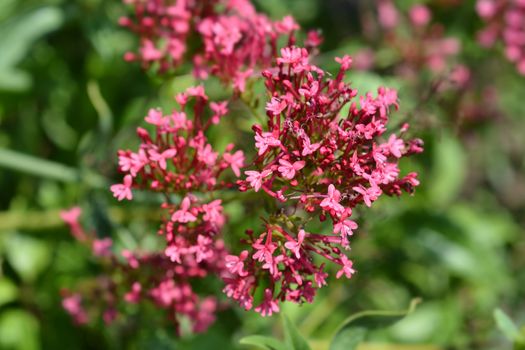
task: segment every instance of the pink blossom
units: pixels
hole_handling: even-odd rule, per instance
[[[365,203],[368,207],[370,207],[372,202],[376,200],[382,192],[380,188],[374,185],[368,188],[363,187],[365,186],[360,185],[358,186],[353,187],[353,190],[361,194]]]
[[[101,257],[107,257],[111,255],[111,249],[113,242],[111,238],[107,237],[106,238],[93,240],[92,245],[92,249],[93,255]]]
[[[134,282],[132,285],[132,290],[125,294],[124,299],[126,302],[135,304],[139,302],[140,300],[140,295],[142,288],[141,284],[138,282]]]
[[[397,10],[391,1],[392,0],[380,0],[377,7],[379,16],[379,21],[383,28],[387,29],[391,29],[397,26],[399,19],[399,15]]]
[[[277,139],[272,133],[268,132],[264,132],[264,133],[255,135],[256,144],[255,145],[258,150],[258,154],[261,155],[266,152],[266,150],[270,147],[276,147],[281,145],[280,140]]]
[[[78,294],[74,294],[66,297],[62,300],[62,306],[73,318],[77,324],[86,324],[88,321],[88,316],[85,310],[82,305],[82,297]]]
[[[244,154],[241,150],[237,151],[233,154],[227,153],[224,154],[224,159],[230,166],[235,175],[238,177],[240,176],[240,168],[244,167],[244,163],[245,159]]]
[[[341,193],[337,190],[333,184],[330,184],[328,188],[328,192],[326,198],[324,198],[320,204],[320,208],[321,207],[325,210],[332,210],[337,213],[341,213],[344,211],[344,207],[340,204],[339,204],[341,196]]]
[[[244,262],[248,256],[248,252],[249,251],[245,250],[241,252],[239,256],[231,255],[226,256],[226,267],[230,272],[234,274],[238,274],[240,276],[247,276],[248,274],[244,269]]]
[[[350,69],[353,60],[352,59],[349,55],[345,55],[342,57],[337,57],[336,56],[335,61],[341,65],[341,69],[343,70],[347,70]]]
[[[172,262],[176,262],[180,264],[182,263],[181,258],[181,248],[178,246],[174,244],[175,245],[168,245],[170,246],[166,247],[165,252],[164,252],[167,257],[169,257]]]
[[[294,253],[297,259],[301,258],[300,252],[301,246],[306,235],[305,231],[301,229],[298,233],[298,237],[297,241],[289,241],[285,243],[285,247],[290,250]]]
[[[285,100],[280,99],[276,97],[272,97],[271,101],[267,103],[266,108],[266,110],[270,112],[274,115],[279,115],[287,106],[287,104]]]
[[[256,193],[257,192],[258,192],[262,185],[262,181],[273,172],[269,171],[271,170],[266,170],[261,173],[260,173],[256,171],[245,171],[245,174],[249,176],[246,179],[254,189]]]
[[[494,0],[478,0],[476,4],[476,10],[480,17],[484,18],[485,19],[489,19],[493,17],[496,14],[497,8],[496,4]]]
[[[221,227],[224,220],[224,218],[222,212],[223,208],[221,204],[222,200],[218,199],[211,202],[207,204],[202,204],[202,209],[204,213],[203,218],[203,220],[217,224]]]
[[[124,180],[123,184],[116,184],[111,186],[110,188],[113,193],[114,197],[115,197],[120,201],[124,199],[131,200],[133,197],[131,190],[132,182],[132,176],[127,174],[124,178]]]
[[[79,224],[79,218],[82,213],[82,209],[79,207],[72,207],[72,208],[68,210],[64,210],[60,211],[60,217],[67,225],[72,226],[78,226]]]
[[[197,220],[197,219],[194,214],[193,214],[189,211],[191,204],[190,197],[186,197],[182,200],[181,204],[180,209],[174,212],[171,217],[171,220],[175,222],[185,223],[189,222],[193,222]]]
[[[281,49],[281,57],[277,58],[277,63],[280,64],[286,64],[295,65],[301,63],[307,56],[307,52],[305,49],[294,47],[287,47]]]
[[[140,264],[139,261],[132,251],[128,250],[129,249],[125,249],[121,252],[122,258],[123,256],[126,260],[128,264],[132,269],[136,269],[139,268]]]
[[[277,303],[273,298],[273,294],[271,290],[267,288],[265,291],[264,298],[263,302],[258,306],[255,309],[255,311],[260,313],[262,317],[270,316],[275,312],[279,312],[279,307]]]
[[[415,26],[421,27],[426,25],[430,22],[431,18],[431,13],[429,9],[425,5],[417,4],[419,5],[414,5],[410,10],[409,12],[410,18],[412,22]]]
[[[218,124],[220,120],[220,118],[227,114],[228,112],[228,102],[224,101],[219,103],[211,102],[210,105],[211,110],[215,113],[213,115],[211,118],[212,123],[214,124]]]
[[[147,116],[145,117],[145,121],[150,124],[157,126],[165,126],[166,124],[166,119],[161,111],[157,109],[150,109]]]
[[[278,171],[281,173],[284,178],[289,179],[293,179],[298,171],[305,167],[305,161],[297,161],[293,163],[293,164],[288,161],[284,159],[280,159],[278,164],[282,165],[278,167]]]
[[[348,259],[346,255],[342,255],[341,254],[340,259],[342,266],[342,267],[337,273],[335,277],[339,279],[343,274],[348,278],[351,278],[355,271],[352,267],[353,267],[353,263],[352,261]]]
[[[177,153],[176,149],[168,149],[160,153],[156,151],[158,150],[152,149],[150,150],[149,151],[149,155],[151,160],[157,162],[160,168],[164,170],[166,170],[167,166],[167,164],[166,160],[169,159],[173,158],[176,154]]]
[[[303,146],[301,154],[302,156],[306,156],[311,154],[318,150],[320,146],[320,144],[318,143],[311,144],[310,138],[307,137],[309,136],[305,136],[303,139]]]
[[[403,140],[398,138],[395,134],[391,134],[389,138],[387,144],[384,145],[386,150],[392,155],[397,158],[401,158],[402,157],[402,153],[405,147],[404,144]]]

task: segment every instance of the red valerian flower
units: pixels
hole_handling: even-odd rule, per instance
[[[352,60],[348,55],[335,60],[340,63],[340,71],[333,78],[318,67],[310,64],[308,50],[295,47],[282,49],[277,68],[263,72],[269,96],[266,125],[254,125],[257,156],[253,162],[253,170],[244,171],[247,177],[238,181],[240,191],[263,189],[265,193],[280,202],[281,208],[266,219],[264,231],[258,235],[249,230],[246,241],[252,250],[243,249],[242,256],[229,256],[223,278],[226,284],[224,292],[246,309],[251,309],[255,303],[255,310],[265,317],[279,311],[279,301],[312,302],[317,289],[326,284],[325,264],[319,264],[313,255],[318,255],[341,267],[335,276],[351,278],[355,271],[353,263],[341,250],[350,248],[349,239],[359,227],[352,217],[352,209],[358,206],[371,206],[382,195],[400,195],[403,191],[411,193],[418,184],[415,172],[401,178],[398,163],[400,159],[422,151],[420,139],[405,141],[401,136],[408,127],[404,126],[398,133],[386,134],[391,108],[398,108],[397,92],[381,87],[375,96],[368,92],[359,98],[359,107],[356,101],[358,92],[343,81],[346,71],[350,68]],[[322,221],[331,219],[333,231],[327,234],[313,232],[306,227],[315,215]],[[257,302],[257,290],[264,288],[264,300]],[[284,215],[288,209],[295,214],[293,222]]]

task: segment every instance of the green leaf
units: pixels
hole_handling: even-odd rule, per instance
[[[31,83],[31,79],[29,75],[15,68],[15,66],[27,56],[33,44],[37,39],[61,26],[63,22],[63,13],[58,8],[52,7],[44,7],[13,19],[0,27],[0,53],[0,89],[15,91],[19,91],[28,89]]]
[[[29,282],[33,281],[49,264],[51,259],[51,252],[48,246],[44,241],[14,233],[9,236],[6,242],[6,252],[7,260],[24,281]]]
[[[98,174],[89,172],[87,171],[83,173],[74,168],[58,163],[33,156],[10,150],[4,149],[0,149],[0,167],[8,168],[33,175],[47,178],[64,182],[78,182],[82,180],[94,187],[101,188],[106,188],[106,180]]]
[[[39,325],[37,319],[26,311],[14,309],[5,312],[0,315],[0,348],[5,349],[13,349],[28,350],[39,349]]]
[[[518,343],[525,343],[525,335],[521,334],[518,328],[514,323],[500,308],[495,309],[493,314],[497,327],[504,333],[507,338],[513,342]]]
[[[445,206],[454,200],[458,195],[463,186],[466,175],[466,156],[463,148],[457,139],[450,135],[444,133],[440,139],[436,142],[433,158],[435,170],[432,177],[428,182],[432,184],[428,189],[432,203],[441,206]]]
[[[372,329],[376,329],[388,326],[395,323],[414,311],[416,307],[420,302],[420,299],[417,298],[412,300],[407,310],[370,310],[359,312],[348,317],[338,328],[330,346],[330,350],[352,350],[357,349],[358,345],[363,342],[368,331]]]
[[[310,350],[310,347],[305,339],[304,339],[295,326],[283,312],[282,316],[284,331],[285,338],[285,342],[289,350]]]
[[[276,339],[270,337],[257,335],[253,335],[242,338],[239,342],[244,345],[251,345],[266,350],[287,350],[287,347],[280,341]]]
[[[18,290],[17,286],[11,281],[9,279],[5,278],[0,278],[0,306],[1,306],[14,300],[17,298]]]
[[[360,327],[348,327],[339,332],[330,345],[330,350],[353,350],[357,348],[364,340],[367,333],[367,329]]]

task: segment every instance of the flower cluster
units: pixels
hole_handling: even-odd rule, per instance
[[[185,54],[189,50],[194,66],[194,75],[200,79],[206,79],[210,73],[225,82],[232,82],[235,90],[244,91],[247,78],[253,75],[259,67],[265,68],[272,64],[277,50],[279,38],[284,38],[290,46],[295,41],[294,34],[299,27],[292,17],[288,16],[280,21],[272,21],[266,16],[257,12],[248,0],[178,0],[174,1],[160,0],[124,0],[135,7],[135,18],[123,17],[120,21],[121,25],[128,27],[140,36],[141,45],[138,53],[127,53],[125,58],[130,61],[139,60],[147,67],[155,63],[161,73],[181,65],[185,58]],[[321,39],[312,32],[307,41],[308,45],[318,45]],[[191,35],[192,40],[197,38],[200,45],[189,45],[188,39]]]
[[[478,35],[478,39],[481,44],[487,47],[493,46],[498,40],[502,40],[505,47],[505,54],[508,60],[515,64],[518,71],[521,75],[525,75],[525,0],[478,0],[476,4],[476,9],[480,17],[486,22],[486,26]]]
[[[217,124],[228,111],[228,102],[210,102],[202,87],[198,85],[176,96],[179,107],[167,115],[157,109],[151,109],[144,120],[154,128],[153,135],[143,128],[138,128],[137,132],[142,142],[136,152],[129,150],[119,151],[119,169],[123,174],[123,182],[110,187],[117,200],[133,199],[135,190],[161,193],[165,199],[160,206],[160,212],[164,213],[159,233],[165,237],[164,249],[152,252],[140,252],[122,251],[124,263],[110,252],[111,240],[91,240],[78,223],[79,209],[63,213],[63,218],[70,227],[73,235],[83,242],[92,243],[94,255],[110,261],[111,272],[122,271],[126,283],[119,283],[108,277],[103,293],[111,295],[106,300],[110,305],[121,298],[112,291],[123,285],[129,286],[123,299],[131,303],[138,303],[143,297],[152,300],[157,306],[171,311],[171,317],[177,326],[181,316],[189,318],[195,332],[204,331],[213,320],[217,302],[214,297],[199,298],[192,288],[191,281],[211,275],[219,275],[223,272],[226,252],[220,233],[225,221],[221,199],[213,199],[215,191],[230,188],[234,184],[219,178],[229,168],[235,175],[240,176],[240,168],[244,166],[244,156],[242,151],[232,152],[233,144],[228,145],[222,154],[216,153],[204,134],[212,124]],[[77,320],[85,320],[78,295],[72,294],[65,299],[64,306]],[[186,112],[191,109],[193,118],[188,118]]]
[[[203,191],[210,193],[218,189],[232,187],[228,182],[218,180],[222,173],[229,168],[238,176],[245,159],[242,151],[232,152],[234,145],[230,143],[223,154],[216,152],[207,140],[205,133],[210,126],[219,123],[221,118],[228,113],[228,102],[210,102],[202,86],[188,88],[184,93],[178,94],[176,98],[179,108],[166,115],[160,109],[150,109],[144,120],[155,128],[153,136],[144,128],[138,128],[137,133],[142,142],[137,152],[126,150],[119,151],[119,169],[124,175],[123,183],[111,186],[111,190],[118,199],[133,199],[132,188],[138,188],[166,194],[182,194]],[[168,195],[168,202],[163,205],[175,216],[181,210],[189,213],[190,205],[200,201],[196,197],[187,196],[181,200],[182,208],[170,204]],[[181,214],[185,219],[179,219],[180,222],[196,221]],[[221,226],[214,216],[210,223],[216,226]],[[192,118],[188,118],[187,109],[192,114]],[[192,211],[200,212],[192,207]]]
[[[428,69],[435,73],[442,73],[456,68],[455,59],[461,48],[459,40],[453,37],[445,37],[444,28],[441,24],[432,22],[432,12],[427,6],[420,4],[412,6],[407,13],[398,9],[392,0],[378,0],[377,5],[377,23],[371,20],[374,16],[363,17],[364,34],[370,42],[378,42],[378,47],[390,50],[389,56],[396,58],[394,62],[389,63],[395,68],[397,74],[413,79],[420,75],[422,69]],[[355,68],[367,69],[372,68],[375,57],[374,52],[367,48],[355,55]]]
[[[148,301],[160,309],[164,309],[178,331],[182,317],[188,319],[194,332],[204,332],[213,321],[219,304],[214,296],[201,297],[193,291],[191,280],[200,279],[209,274],[219,274],[224,268],[224,261],[226,253],[222,239],[211,242],[199,238],[192,247],[194,254],[184,254],[178,263],[173,263],[171,258],[162,253],[132,252],[128,250],[121,250],[120,255],[113,252],[113,241],[109,238],[98,239],[94,233],[85,232],[78,221],[79,207],[61,213],[75,235],[75,230],[82,230],[83,244],[91,247],[92,253],[107,270],[106,274],[99,276],[94,283],[84,285],[80,292],[63,291],[63,307],[71,316],[77,324],[85,324],[99,317],[98,312],[103,309],[101,317],[108,325],[117,318],[122,303],[135,304]],[[89,301],[89,309],[84,304],[84,300]]]
[[[319,255],[341,267],[336,278],[343,276],[350,278],[354,272],[351,262],[340,248],[349,249],[349,239],[358,224],[351,219],[353,207],[363,204],[369,207],[382,195],[400,195],[403,191],[411,193],[419,183],[414,172],[400,178],[399,159],[422,151],[422,141],[417,139],[406,141],[394,133],[385,136],[391,107],[397,107],[397,92],[380,87],[376,96],[367,93],[359,98],[359,106],[354,100],[359,93],[343,80],[352,63],[350,56],[335,59],[341,66],[335,78],[310,63],[307,49],[290,47],[281,50],[277,69],[263,71],[270,100],[266,105],[267,121],[266,126],[254,125],[255,145],[258,151],[253,170],[245,171],[246,179],[237,181],[241,190],[264,191],[284,207],[268,219],[263,233],[257,236],[248,231],[250,250],[243,250],[239,256],[228,255],[225,292],[246,309],[252,309],[257,289],[264,289],[263,301],[254,308],[265,317],[279,310],[279,301],[312,302],[316,289],[326,284],[324,264],[319,265],[313,256]],[[308,233],[305,223],[315,215],[322,221],[330,219],[332,223],[332,234]],[[286,208],[290,214],[301,210],[309,217],[294,223],[283,212]],[[407,129],[409,125],[404,125],[401,132]]]

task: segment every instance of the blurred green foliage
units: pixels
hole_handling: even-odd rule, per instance
[[[140,233],[155,232],[156,213],[148,212],[147,203],[156,199],[143,197],[144,212],[117,204],[105,189],[115,174],[116,150],[136,144],[134,131],[148,107],[173,105],[171,96],[194,82],[190,76],[179,76],[163,81],[145,73],[136,65],[123,62],[122,53],[135,46],[135,38],[115,23],[126,10],[117,0],[4,0],[0,1],[0,225],[0,349],[110,348],[151,349],[180,349],[239,348],[238,340],[251,334],[282,335],[281,323],[236,309],[225,311],[207,334],[176,340],[172,331],[153,310],[131,310],[131,319],[106,328],[102,322],[92,327],[75,327],[60,306],[60,288],[73,286],[82,277],[94,274],[98,270],[86,251],[76,245],[58,218],[58,210],[79,204],[86,208],[86,218],[100,236],[113,235],[122,246],[132,247],[149,239]],[[468,0],[453,9],[434,4],[437,20],[444,22],[447,32],[462,39],[464,60],[481,79],[488,80],[499,94],[498,107],[502,115],[459,129],[450,124],[459,116],[445,101],[429,102],[422,107],[432,124],[417,123],[422,114],[411,114],[421,92],[388,72],[354,72],[350,78],[360,91],[373,90],[380,84],[400,88],[401,105],[400,118],[410,118],[415,127],[412,132],[424,138],[426,152],[405,166],[420,171],[422,184],[413,198],[383,199],[370,210],[360,213],[360,227],[351,252],[359,273],[350,281],[331,281],[312,305],[286,305],[284,312],[314,349],[328,349],[327,341],[347,315],[367,309],[400,310],[415,296],[424,300],[417,310],[390,328],[371,331],[366,341],[395,344],[419,344],[410,349],[510,349],[522,333],[508,318],[525,325],[525,243],[523,239],[525,211],[525,106],[521,100],[525,93],[525,79],[516,75],[512,66],[503,60],[498,50],[481,49],[475,42],[475,33],[480,24],[473,11],[474,1]],[[322,27],[326,40],[320,62],[329,66],[333,57],[343,52],[353,54],[363,43],[360,32],[357,1],[329,0],[258,0],[258,6],[275,18],[291,13],[307,28]],[[258,225],[253,209],[232,202],[225,207],[235,231],[225,240],[234,243],[244,229]],[[255,117],[250,107],[239,102],[231,109],[239,126],[248,130]],[[223,145],[232,140],[250,141],[250,134],[227,135],[214,129],[213,141]],[[225,96],[220,84],[208,82],[212,97]],[[508,312],[509,317],[498,311],[495,319],[491,316],[498,306]],[[288,345],[296,337],[285,330]],[[403,7],[418,1],[398,1]]]

